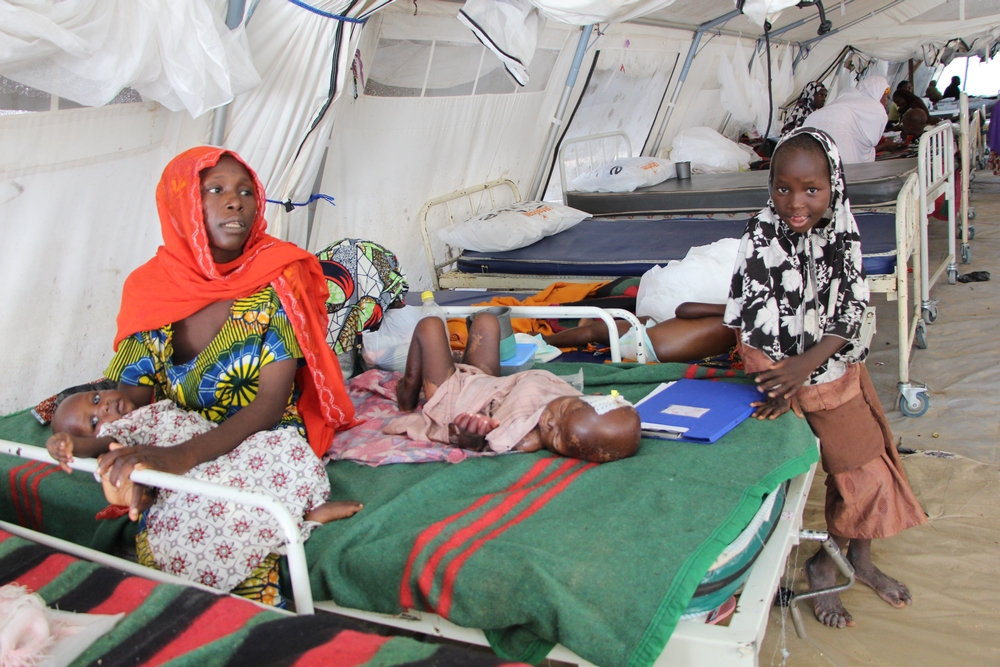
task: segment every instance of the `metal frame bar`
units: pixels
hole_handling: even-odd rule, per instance
[[[955,173],[955,146],[952,123],[945,122],[924,133],[920,138],[918,147],[919,209],[921,224],[921,298],[926,325],[936,320],[936,305],[930,300],[930,290],[947,270],[950,283],[954,284],[957,277],[957,266],[955,262]],[[948,213],[947,230],[948,252],[941,264],[931,273],[929,268],[928,219],[929,207],[933,207],[935,199],[941,194],[945,195]]]
[[[276,519],[285,536],[287,549],[287,556],[296,612],[300,614],[314,614],[314,607],[302,537],[295,519],[281,501],[269,495],[244,491],[231,487],[153,470],[135,470],[130,475],[131,481],[148,486],[167,489],[180,492],[201,494],[265,510],[271,513]],[[0,439],[0,452],[11,455],[57,465],[57,461],[50,456],[46,449]],[[82,458],[73,461],[70,465],[73,469],[93,474],[97,471],[98,463],[96,459]],[[156,579],[148,568],[142,568],[141,575]],[[180,580],[187,584],[196,585],[185,580]]]

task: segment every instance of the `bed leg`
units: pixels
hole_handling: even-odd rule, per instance
[[[838,546],[827,531],[801,530],[799,536],[801,540],[817,541],[821,542],[821,546],[833,560],[838,569],[847,579],[846,583],[827,588],[794,595],[789,602],[789,606],[794,626],[799,639],[807,639],[807,632],[801,610],[796,606],[799,601],[830,593],[838,593],[848,589],[855,583],[854,568],[843,554]]]

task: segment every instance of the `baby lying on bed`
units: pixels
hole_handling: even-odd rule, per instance
[[[47,441],[47,451],[68,472],[72,471],[68,465],[74,456],[92,457],[126,446],[152,446],[167,447],[183,443],[216,427],[215,423],[194,412],[183,410],[167,399],[137,409],[124,394],[115,389],[71,394],[56,407],[52,422],[53,435]],[[304,513],[303,519],[308,522],[323,523],[351,516],[363,507],[358,502],[322,502],[329,494],[329,481],[321,465],[314,469],[307,468],[306,479],[297,479],[281,488],[273,488],[265,482],[266,490],[280,499],[287,493],[301,493],[302,483],[308,483],[313,507]],[[244,445],[218,460],[197,466],[186,475],[206,481],[219,481],[201,473],[224,465],[247,470],[253,467],[254,449]],[[108,470],[101,478],[105,496],[111,505],[128,506],[132,495],[132,482],[126,478],[117,488],[110,483]],[[247,491],[260,490],[250,486]]]
[[[439,318],[425,318],[419,322],[412,339],[404,375],[396,386],[399,409],[408,413],[415,409],[422,388],[427,401],[421,412],[397,418],[384,427],[384,433],[405,435],[415,440],[430,440],[473,450],[491,449],[496,452],[549,450],[560,455],[596,462],[608,462],[633,455],[638,449],[640,438],[640,420],[635,408],[619,396],[583,396],[569,384],[547,371],[527,371],[506,377],[499,377],[499,324],[495,316],[481,312],[472,323],[464,358],[467,363],[457,364],[453,360],[445,327]]]

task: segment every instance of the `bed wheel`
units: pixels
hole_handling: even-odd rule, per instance
[[[956,284],[957,280],[958,273],[957,269],[950,268],[948,271],[948,282],[953,285]]]
[[[929,409],[929,397],[924,393],[919,393],[914,396],[914,402],[909,401],[905,396],[900,396],[899,405],[901,412],[908,417],[919,417],[924,415]]]
[[[933,324],[936,320],[938,316],[938,311],[936,301],[930,301],[923,306],[922,313],[922,318],[926,324]],[[921,324],[918,324],[918,331],[920,328]]]
[[[918,322],[915,332],[914,345],[918,349],[927,349],[926,325],[922,322]]]
[[[974,239],[975,235],[975,229],[972,225],[968,226],[968,238],[970,241]],[[974,218],[974,214],[970,215],[970,219]]]
[[[974,220],[976,217],[976,213],[975,209],[970,207],[967,212],[967,216],[968,220]],[[971,234],[972,232],[970,227],[970,229],[970,237],[971,239]]]
[[[961,260],[962,264],[970,264],[972,257],[971,247],[967,244],[963,244],[961,248]]]

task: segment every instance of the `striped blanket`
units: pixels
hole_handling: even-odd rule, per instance
[[[172,667],[218,665],[365,667],[424,666],[489,667],[509,664],[489,654],[448,645],[425,643],[402,637],[382,636],[361,631],[359,623],[331,614],[293,617],[273,612],[241,599],[177,585],[159,583],[75,558],[55,550],[0,530],[0,585],[15,582],[40,595],[49,606],[70,612],[104,614],[126,613],[120,623],[73,662],[72,667],[111,667],[168,665]]]

